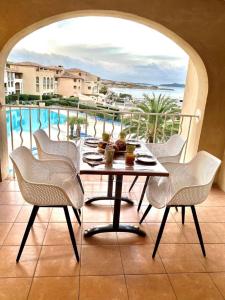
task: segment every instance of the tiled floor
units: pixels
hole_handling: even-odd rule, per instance
[[[197,208],[207,254],[206,259],[202,256],[190,210],[186,210],[186,222],[184,227],[181,223],[181,213],[171,210],[162,240],[155,261],[151,256],[162,216],[163,211],[153,209],[141,227],[148,233],[145,239],[128,233],[108,233],[100,234],[88,239],[83,238],[83,231],[88,228],[109,222],[112,218],[113,212],[113,203],[109,201],[98,202],[91,206],[87,206],[82,209],[82,227],[78,225],[72,211],[70,211],[81,259],[79,265],[75,260],[63,212],[60,208],[48,209],[41,208],[21,258],[20,263],[16,264],[15,260],[24,230],[31,211],[31,206],[23,201],[15,181],[4,181],[0,186],[0,299],[21,300],[25,299],[34,300],[58,300],[83,299],[100,300],[148,300],[173,299],[190,300],[225,299],[225,193],[214,188],[205,202]],[[94,195],[102,195],[106,194],[107,185],[106,178],[82,176],[87,197]],[[145,207],[144,205],[141,212],[137,213],[136,206],[123,205],[121,216],[121,221],[137,225]],[[143,183],[139,180],[130,196],[134,201],[139,198]],[[125,178],[123,189],[126,195],[131,178]]]

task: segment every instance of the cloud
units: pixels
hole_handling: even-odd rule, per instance
[[[9,56],[9,60],[16,61],[33,61],[45,65],[62,65],[67,68],[76,67],[86,70],[100,76],[102,78],[124,81],[154,83],[179,82],[185,82],[186,72],[186,64],[178,58],[174,57],[159,55],[154,56],[148,55],[133,55],[124,51],[123,48],[107,46],[96,47],[84,45],[79,45],[75,46],[62,46],[55,50],[59,53],[64,53],[64,55],[54,53],[50,54],[40,53],[23,49],[16,49],[11,52]]]

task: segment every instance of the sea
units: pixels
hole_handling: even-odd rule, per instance
[[[184,91],[185,87],[168,87],[168,90],[166,86],[166,89],[155,90],[149,89],[143,89],[123,88],[111,88],[109,89],[117,94],[122,93],[131,94],[134,98],[138,99],[142,99],[144,94],[151,96],[154,94],[157,96],[160,94],[165,95],[177,100],[178,101],[182,102],[184,95]]]

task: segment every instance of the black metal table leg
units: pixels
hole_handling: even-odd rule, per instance
[[[114,177],[113,175],[109,175],[108,178],[108,187],[107,196],[92,197],[88,199],[85,203],[87,205],[88,205],[96,201],[103,200],[115,200],[115,197],[113,197],[113,185]],[[134,204],[132,200],[126,197],[121,197],[121,200],[131,205],[133,205]]]
[[[108,232],[128,232],[136,234],[145,237],[146,233],[138,227],[125,224],[120,224],[120,214],[121,204],[122,198],[121,200],[122,189],[123,175],[117,175],[116,178],[116,184],[114,206],[113,224],[110,224],[106,226],[97,227],[89,229],[84,232],[84,236],[87,237],[91,237],[91,236],[99,233]]]

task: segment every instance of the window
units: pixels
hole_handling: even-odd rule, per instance
[[[76,80],[78,79],[74,79],[74,82],[78,81]]]
[[[91,86],[88,86],[88,90],[91,90]]]
[[[74,86],[74,89],[77,89],[77,86]]]
[[[46,77],[43,77],[43,89],[46,89]]]
[[[47,81],[47,89],[51,88],[50,87],[50,78],[48,76]]]
[[[39,92],[40,90],[39,82],[39,78],[37,75],[36,80],[36,92]]]
[[[81,73],[79,73],[79,76],[81,76]]]
[[[55,88],[54,87],[54,81],[52,77],[51,79],[51,89]]]

